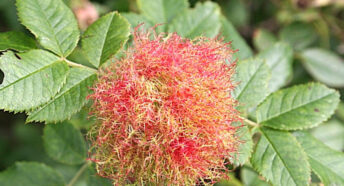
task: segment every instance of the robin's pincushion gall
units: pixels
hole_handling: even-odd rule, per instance
[[[133,46],[127,50],[125,57],[110,65],[100,75],[99,81],[93,89],[94,93],[88,97],[94,101],[92,114],[96,116],[98,123],[91,131],[90,136],[92,144],[90,159],[96,162],[98,174],[113,180],[114,185],[133,183],[141,185],[194,185],[198,183],[209,184],[209,180],[213,182],[227,178],[226,161],[237,149],[240,142],[235,133],[239,127],[233,126],[233,122],[241,122],[238,112],[235,108],[237,102],[230,96],[235,84],[230,80],[235,70],[235,63],[232,59],[233,51],[228,43],[224,43],[219,39],[212,39],[201,37],[192,40],[182,38],[175,33],[167,36],[163,34],[157,35],[153,32],[142,32],[135,29],[133,40]]]

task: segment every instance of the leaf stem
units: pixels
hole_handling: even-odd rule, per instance
[[[91,161],[87,161],[78,171],[71,180],[66,186],[73,186],[75,183],[83,173],[86,169],[91,163]]]
[[[76,63],[65,58],[60,58],[63,60],[70,66],[74,67],[85,68],[90,70],[94,72],[97,72],[97,69],[92,68],[87,66]]]
[[[248,119],[243,117],[239,117],[244,120],[244,122],[251,126],[255,127],[259,127],[259,124]]]

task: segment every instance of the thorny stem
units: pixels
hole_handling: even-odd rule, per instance
[[[78,171],[67,185],[68,186],[73,186],[75,183],[87,168],[91,163],[91,161],[88,161],[84,163],[84,164]]]
[[[97,70],[93,68],[83,65],[73,62],[65,58],[60,58],[65,61],[66,61],[66,63],[70,66],[74,67],[85,68],[90,70],[94,72],[97,72]]]
[[[244,120],[244,122],[251,126],[255,127],[259,127],[259,124],[248,119],[243,117],[239,117]]]

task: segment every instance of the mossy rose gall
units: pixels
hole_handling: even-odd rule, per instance
[[[94,101],[92,114],[97,117],[98,123],[91,131],[89,135],[92,142],[91,159],[96,163],[98,173],[102,176],[112,179],[115,185],[121,185],[127,183],[135,183],[141,185],[151,184],[168,185],[193,185],[199,183],[209,184],[223,178],[227,178],[226,163],[231,154],[236,152],[240,143],[235,134],[239,127],[232,126],[233,122],[240,122],[239,113],[235,110],[236,102],[231,96],[234,85],[231,80],[235,65],[232,59],[233,51],[228,43],[224,43],[220,40],[201,37],[191,40],[182,38],[176,34],[167,35],[141,32],[137,30],[134,33],[134,42],[132,47],[127,50],[125,57],[108,67],[100,76],[99,82],[94,86],[94,93],[88,97]]]

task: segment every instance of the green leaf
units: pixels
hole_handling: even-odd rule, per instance
[[[339,104],[338,108],[336,112],[336,116],[341,120],[344,121],[344,106],[343,97],[340,99],[342,100]],[[344,89],[342,89],[340,93],[342,95],[344,95]]]
[[[3,186],[48,186],[46,185],[53,186],[64,186],[65,184],[61,175],[57,172],[51,168],[43,164],[34,162],[17,162],[15,165],[9,168],[5,171],[0,173],[0,185]]]
[[[105,62],[111,57],[117,53],[127,41],[130,34],[130,24],[126,20],[126,19],[121,16],[116,12],[112,12],[97,20],[97,21],[87,28],[84,34],[82,41],[82,48],[90,63],[97,67],[101,66]]]
[[[224,41],[228,42],[232,42],[231,44],[233,49],[238,49],[238,52],[233,55],[237,56],[240,59],[245,59],[250,57],[253,56],[253,52],[252,50],[241,35],[240,35],[232,24],[223,16],[221,16],[221,20],[222,28],[220,33],[221,33],[224,38]]]
[[[153,23],[142,15],[130,12],[131,13],[121,13],[121,15],[127,19],[130,24],[132,28],[134,28],[140,24],[144,23],[143,24],[142,28],[143,27],[146,29],[144,30],[148,30],[148,29],[153,27]]]
[[[344,153],[337,151],[331,149],[322,143],[306,132],[296,132],[295,135],[297,139],[301,144],[308,156],[310,164],[312,169],[319,177],[323,184],[328,185],[344,185]]]
[[[336,119],[333,119],[317,127],[312,130],[312,135],[313,135],[318,139],[333,149],[340,151],[344,151],[344,124],[340,121]]]
[[[10,51],[5,53],[0,59],[0,68],[4,73],[4,78],[3,82],[0,86],[0,109],[5,109],[5,110],[18,112],[32,109],[50,100],[54,96],[56,95],[63,85],[66,79],[69,69],[67,65],[64,61],[60,61],[58,57],[46,51],[40,50],[32,50],[25,53],[15,54]]]
[[[253,43],[256,49],[259,49],[257,50],[262,51],[268,48],[269,48],[277,42],[277,38],[272,33],[265,29],[261,28],[256,30],[255,31],[253,37]]]
[[[245,167],[244,167],[241,169],[240,176],[243,183],[243,185],[248,186],[269,186],[270,184],[262,180],[263,179],[259,177],[258,173],[257,173],[253,170],[249,168]]]
[[[229,1],[216,1],[221,4],[220,5],[222,9],[222,12],[229,21],[237,28],[244,27],[244,26],[249,24],[250,18],[251,17],[250,14],[251,12],[247,6],[248,4],[241,0],[231,0]]]
[[[232,157],[229,159],[232,165],[233,164],[234,166],[238,166],[242,165],[247,162],[251,155],[253,146],[252,136],[247,126],[243,126],[239,128],[236,134],[236,135],[239,139],[241,142],[241,143],[238,148],[238,150],[237,152],[232,154],[233,157]]]
[[[60,0],[17,0],[17,6],[18,14],[19,18],[23,25],[27,27],[37,38],[40,44],[47,49],[52,51],[60,56],[65,57],[69,55],[77,45],[80,35],[77,22],[71,10]]]
[[[76,128],[88,130],[96,123],[96,117],[92,115],[92,117],[89,113],[92,106],[92,102],[88,102],[79,112],[75,114],[69,119],[68,120],[69,123],[73,124]]]
[[[168,24],[179,14],[184,11],[188,8],[188,1],[186,0],[172,0],[174,1],[168,0],[139,0],[137,1],[138,7],[143,15],[154,24],[165,24],[158,27],[158,30],[161,26],[161,30],[166,31],[165,29]]]
[[[54,98],[44,105],[30,113],[27,119],[27,122],[38,121],[44,121],[47,123],[54,123],[68,119],[74,114],[80,110],[87,102],[86,96],[92,92],[90,88],[93,84],[97,77],[96,73],[87,69],[81,68],[72,68],[67,78],[66,83],[58,94]]]
[[[58,163],[54,164],[53,168],[61,174],[64,178],[65,182],[70,184],[66,186],[113,186],[113,185],[109,179],[101,177],[97,174],[95,166],[91,161],[88,161],[83,164],[79,165],[70,165]],[[73,183],[71,183],[73,178],[74,179]]]
[[[307,160],[307,156],[297,141],[294,136],[287,132],[270,129],[264,127],[260,129],[262,135],[258,143],[251,159],[251,163],[254,168],[263,176],[274,185],[287,186],[307,186],[310,179],[310,168],[309,164]]]
[[[21,32],[20,32],[10,31],[12,32],[8,32],[0,33],[0,51],[2,50],[13,49],[19,51],[25,51],[36,48],[36,44],[35,40],[25,34]]]
[[[75,175],[83,164],[75,165],[70,165],[61,163],[51,160],[48,155],[49,161],[51,161],[50,166],[64,178],[65,179],[63,179],[65,183],[69,183],[71,180]],[[44,150],[43,152],[47,157],[47,154]],[[79,179],[83,177],[81,176],[80,176],[78,180],[81,180]],[[41,138],[42,143],[43,143],[43,141]],[[39,137],[43,138],[42,137],[42,136]],[[30,126],[32,126],[31,124]],[[42,145],[43,148],[43,144]]]
[[[97,176],[95,172],[94,174],[90,175],[89,175],[87,180],[88,186],[111,186],[113,185],[110,180],[103,177]]]
[[[197,3],[195,8],[180,13],[171,23],[168,30],[170,32],[176,32],[183,37],[194,38],[202,35],[208,37],[215,37],[219,32],[221,26],[220,17],[220,8],[217,4],[207,1],[203,3]]]
[[[300,22],[295,22],[285,27],[280,31],[279,36],[282,42],[283,41],[288,43],[296,50],[302,50],[310,46],[315,43],[318,37],[315,30],[312,25]]]
[[[96,167],[94,163],[86,162],[89,164],[86,171],[84,173],[84,180],[80,180],[83,181],[85,181],[87,186],[113,186],[110,179],[99,176],[96,171]]]
[[[264,61],[260,59],[250,59],[248,60],[244,60],[238,62],[236,70],[237,72],[235,76],[234,75],[234,80],[239,83],[235,90],[233,92],[233,96],[246,108],[254,107],[260,103],[269,94],[268,83],[270,79],[270,69]]]
[[[223,180],[218,182],[213,185],[215,186],[242,186],[242,183],[233,175],[235,174],[229,174],[229,177],[231,177],[227,180]]]
[[[68,56],[67,60],[72,62],[75,63],[80,64],[84,66],[91,67],[92,65],[88,60],[84,54],[81,48],[82,47],[76,47],[70,55]]]
[[[85,142],[79,130],[72,125],[68,123],[60,123],[58,124],[54,124],[46,125],[44,129],[43,139],[44,143],[44,147],[48,155],[53,159],[59,162],[67,164],[80,164],[84,162],[86,158],[86,147]]]
[[[274,93],[264,100],[264,101],[257,109],[257,120],[261,125],[282,130],[296,130],[314,127],[327,120],[334,112],[339,102],[339,94],[335,90],[327,88],[326,86],[316,83],[310,83],[308,84],[295,86],[290,88],[279,91]]]
[[[314,49],[309,49],[302,52],[301,55],[301,59],[303,60],[303,64],[307,71],[316,79],[330,86],[337,87],[344,87],[344,60],[334,53],[326,50],[324,49],[316,48],[312,48]]]
[[[271,78],[269,84],[269,89],[273,92],[284,86],[292,76],[292,70],[293,52],[292,48],[288,45],[283,43],[276,43],[262,52],[258,54],[258,58],[265,59],[267,64],[270,67],[271,71]]]

